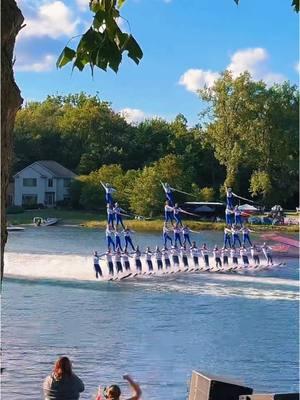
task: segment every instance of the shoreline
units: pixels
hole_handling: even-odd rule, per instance
[[[96,212],[76,211],[70,210],[48,209],[44,209],[40,210],[32,210],[17,214],[8,214],[7,217],[8,224],[25,226],[32,225],[32,221],[34,217],[39,216],[43,218],[50,217],[57,218],[60,220],[59,225],[66,225],[79,226],[87,228],[105,228],[107,223],[105,215]],[[142,232],[161,232],[163,223],[164,222],[163,218],[154,218],[150,220],[123,219],[124,225],[128,225],[131,229]],[[299,225],[254,225],[248,224],[248,226],[256,232],[277,233],[275,232],[288,233],[299,233]],[[184,223],[189,226],[190,229],[198,231],[206,230],[217,231],[223,231],[226,222],[194,221],[196,220],[185,220]]]

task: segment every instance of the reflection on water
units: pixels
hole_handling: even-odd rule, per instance
[[[74,369],[85,382],[86,390],[82,399],[92,399],[98,385],[121,381],[121,376],[126,372],[131,373],[141,383],[145,399],[183,399],[187,397],[187,382],[193,369],[199,370],[243,380],[248,385],[263,391],[296,391],[298,379],[298,314],[296,261],[290,260],[286,267],[255,276],[225,275],[181,275],[176,277],[147,279],[117,283],[50,281],[8,279],[4,281],[2,307],[2,342],[4,371],[2,385],[3,399],[14,400],[19,397],[30,400],[40,398],[42,380],[50,371],[57,356],[67,353],[74,362]],[[56,260],[53,253],[70,254],[85,256],[96,247],[101,231],[72,228],[66,229],[58,227],[54,230],[45,230],[37,236],[37,230],[30,229],[19,235],[10,236],[8,250],[22,261],[22,252],[44,253],[44,257]],[[142,243],[155,243],[160,237],[153,235],[144,235],[139,237]],[[216,236],[210,232],[202,235],[208,243],[214,243]]]

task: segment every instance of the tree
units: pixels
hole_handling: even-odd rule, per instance
[[[17,6],[14,0],[1,1],[1,92],[1,228],[1,281],[3,276],[3,260],[4,248],[7,238],[5,209],[7,188],[9,180],[12,157],[12,134],[16,112],[21,107],[23,99],[21,97],[19,89],[15,82],[13,72],[13,55],[16,36],[22,27],[24,19],[21,12]]]
[[[57,62],[59,68],[74,60],[73,65],[81,71],[87,63],[91,66],[92,73],[95,66],[106,71],[107,67],[117,71],[122,60],[122,55],[125,51],[135,63],[139,63],[143,55],[142,51],[132,35],[122,32],[118,26],[116,20],[120,15],[119,9],[126,0],[92,0],[90,4],[91,11],[95,13],[91,27],[87,31],[81,38],[76,50],[65,47]],[[5,207],[6,195],[12,155],[11,144],[13,127],[16,113],[22,103],[20,92],[14,80],[13,71],[13,53],[16,36],[22,27],[24,18],[20,10],[17,6],[15,0],[6,0],[1,2],[1,14],[2,18],[1,29],[1,48],[2,52],[1,67],[1,138],[1,185],[2,189],[1,198],[1,225],[6,227]],[[6,231],[2,229],[1,238],[1,280],[3,275],[3,252],[6,239]],[[299,0],[292,0],[292,5],[295,11],[299,13]],[[238,4],[240,0],[233,0]]]
[[[144,168],[140,175],[136,179],[135,184],[131,191],[129,198],[132,211],[137,214],[146,216],[163,215],[163,206],[165,197],[161,182],[168,182],[173,187],[184,190],[190,190],[192,182],[191,181],[184,171],[183,159],[179,156],[172,155],[168,155],[150,166]],[[181,194],[175,193],[179,203],[183,198]]]
[[[250,192],[254,195],[262,193],[267,201],[278,199],[284,202],[297,195],[298,169],[298,152],[299,96],[297,87],[286,82],[282,84],[269,87],[262,81],[256,82],[252,80],[249,73],[244,73],[234,79],[230,72],[225,71],[212,88],[200,90],[200,97],[210,103],[203,115],[205,119],[206,135],[214,149],[216,157],[226,168],[225,186],[233,186],[238,189],[245,181],[251,180]]]

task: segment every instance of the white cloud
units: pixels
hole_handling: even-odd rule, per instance
[[[54,68],[56,60],[56,56],[49,54],[43,57],[41,61],[35,62],[23,62],[22,59],[18,60],[18,58],[14,68],[16,71],[27,72],[45,72],[50,71]]]
[[[268,57],[266,50],[262,48],[254,48],[252,49],[248,49],[236,51],[231,58],[231,63],[227,67],[227,69],[232,71],[234,77],[240,76],[239,75],[244,72],[247,71],[254,77],[257,73],[260,67],[261,63],[265,61]]]
[[[128,123],[137,123],[141,122],[147,118],[149,118],[146,113],[139,109],[127,108],[125,108],[119,111],[119,112],[125,119]]]
[[[298,61],[295,65],[295,69],[297,73],[300,73],[300,61]]]
[[[249,48],[247,49],[236,51],[232,56],[229,64],[226,69],[231,71],[235,79],[237,77],[244,72],[248,71],[254,80],[264,80],[268,86],[277,83],[281,83],[286,79],[282,74],[269,71],[267,63],[269,56],[266,50],[262,48]],[[219,73],[208,70],[196,69],[189,69],[179,78],[179,84],[184,85],[188,91],[197,93],[197,91],[205,86],[210,87],[213,85],[215,80],[219,77]]]
[[[188,91],[194,92],[196,93],[199,89],[205,87],[203,86],[211,87],[216,79],[219,77],[219,74],[216,72],[209,71],[211,70],[206,71],[199,69],[189,69],[181,76],[179,80],[179,84],[185,86]]]
[[[70,8],[68,8],[62,1],[58,0],[53,2],[41,5],[38,9],[35,17],[26,19],[25,21],[26,25],[20,32],[20,37],[44,37],[46,36],[55,39],[59,38],[61,36],[67,36],[69,37],[75,34],[77,26],[80,22],[79,18],[75,18]]]
[[[85,10],[89,9],[89,0],[76,0],[77,5],[78,7],[81,11],[85,11]]]

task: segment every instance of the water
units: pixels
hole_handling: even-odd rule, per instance
[[[4,280],[2,307],[2,335],[3,365],[6,369],[2,377],[2,399],[36,399],[42,397],[41,387],[43,379],[50,372],[53,362],[59,355],[66,354],[72,359],[75,371],[84,381],[87,387],[81,399],[92,399],[99,384],[122,383],[122,374],[129,372],[141,383],[144,399],[162,399],[178,400],[187,398],[187,383],[193,369],[242,380],[257,391],[296,391],[298,387],[298,281],[297,260],[287,260],[287,265],[275,270],[262,271],[256,275],[229,275],[195,274],[161,277],[120,282],[98,282],[80,279],[67,280],[62,278],[68,271],[76,276],[81,262],[85,262],[86,274],[94,274],[89,256],[94,249],[102,251],[104,247],[102,230],[59,227],[32,228],[20,233],[10,233],[7,249],[7,270],[11,274]],[[211,245],[221,240],[221,233],[205,232],[194,237]],[[140,234],[136,237],[143,248],[147,243],[153,247],[161,237],[151,234]],[[24,279],[25,271],[30,270],[30,276]]]

